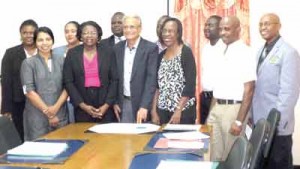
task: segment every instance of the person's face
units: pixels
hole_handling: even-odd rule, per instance
[[[116,15],[112,18],[111,23],[111,30],[114,35],[119,37],[123,35],[123,16],[121,15]]]
[[[264,39],[268,42],[272,41],[275,38],[279,35],[280,25],[279,20],[275,17],[271,15],[266,15],[262,17],[259,23],[259,30],[262,37]]]
[[[225,18],[226,19],[222,19],[222,21],[220,23],[220,35],[224,43],[228,45],[238,40],[239,39],[240,27],[235,24],[231,19]]]
[[[53,40],[49,34],[44,32],[40,32],[37,34],[36,45],[38,49],[39,53],[46,54],[50,53],[53,45]]]
[[[84,45],[84,46],[93,47],[91,46],[96,46],[96,45],[98,41],[98,34],[97,30],[94,26],[90,25],[87,25],[83,28],[81,36],[82,37],[82,41]]]
[[[218,19],[213,18],[209,18],[206,22],[204,28],[204,34],[206,38],[210,40],[219,38],[220,28],[219,29],[219,24],[217,20]]]
[[[127,39],[125,40],[133,40],[133,41],[138,39],[140,35],[141,31],[141,26],[139,22],[136,18],[127,18],[124,22],[123,30],[125,38]]]
[[[34,27],[30,25],[26,25],[22,27],[20,33],[22,43],[26,46],[30,46],[34,44],[34,40],[33,39],[34,35],[35,27]]]
[[[65,28],[64,32],[65,34],[65,38],[68,44],[75,44],[79,42],[79,41],[76,36],[77,32],[77,27],[72,23],[70,23],[66,25]]]
[[[163,43],[168,47],[172,46],[176,44],[178,44],[177,38],[178,34],[177,30],[177,26],[176,22],[172,21],[168,21],[168,23],[167,21],[162,29],[162,35]]]

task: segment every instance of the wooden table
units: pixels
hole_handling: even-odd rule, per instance
[[[84,133],[87,129],[94,125],[94,123],[74,123],[76,124],[71,124],[46,135],[44,138],[49,139],[79,139],[88,140],[88,142],[75,153],[63,164],[9,164],[15,166],[38,166],[43,168],[58,169],[128,169],[132,159],[136,153],[141,152],[152,136],[152,134],[131,135],[119,134],[106,134],[88,133]],[[202,132],[207,132],[208,128],[203,126],[201,129]],[[207,153],[204,159],[209,159]]]

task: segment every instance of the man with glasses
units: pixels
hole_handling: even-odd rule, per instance
[[[152,101],[156,87],[157,67],[158,51],[158,47],[153,43],[142,38],[140,35],[142,28],[141,18],[135,15],[133,16],[125,16],[123,20],[123,31],[126,41],[122,41],[114,46],[114,53],[116,56],[117,62],[117,66],[119,77],[119,84],[117,100],[116,104],[114,106],[114,110],[115,114],[119,117],[120,121],[125,123],[142,122],[147,120],[148,109],[150,110]]]
[[[282,114],[279,122],[277,135],[275,135],[268,159],[266,169],[293,169],[292,154],[292,136],[295,124],[295,119],[294,110],[299,96],[300,80],[300,57],[297,51],[287,43],[283,39],[280,35],[279,31],[281,27],[280,19],[276,14],[270,13],[262,16],[259,25],[259,30],[262,37],[266,42],[264,46],[258,51],[257,58],[257,75],[256,88],[253,99],[253,107],[252,109],[254,124],[261,118],[267,118],[269,113],[272,108],[276,108]]]

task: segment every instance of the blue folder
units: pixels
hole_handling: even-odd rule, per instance
[[[163,136],[163,132],[159,132],[161,133],[156,133],[150,140],[144,148],[145,151],[165,152],[180,152],[191,153],[199,155],[201,155],[201,156],[208,151],[209,143],[209,138],[207,139],[202,139],[202,140],[204,143],[204,148],[199,149],[201,150],[195,149],[186,149],[168,148],[154,148],[155,145],[157,141],[161,138],[166,138]]]
[[[129,169],[156,169],[161,160],[182,160],[199,161],[203,161],[203,157],[199,156],[195,154],[185,153],[172,154],[168,153],[145,153],[141,154],[137,154],[133,159],[130,165]]]
[[[35,141],[38,142],[48,142],[67,143],[68,147],[66,150],[57,156],[53,158],[49,159],[50,158],[39,157],[21,156],[7,155],[7,154],[0,158],[0,162],[3,163],[54,163],[52,164],[59,163],[64,163],[65,159],[66,160],[74,153],[80,148],[88,141],[86,140],[58,140],[42,139],[40,140]]]

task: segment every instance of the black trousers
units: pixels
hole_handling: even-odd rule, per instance
[[[110,107],[105,114],[102,119],[96,118],[94,118],[90,115],[84,111],[83,111],[79,106],[75,108],[74,114],[75,118],[75,122],[90,122],[103,123],[116,122],[117,120],[112,108]],[[95,87],[88,87],[90,88],[86,88],[87,92],[87,100],[85,100],[85,102],[86,104],[94,106],[96,108],[98,108],[104,104],[105,104],[105,90],[104,92],[101,88]]]
[[[208,117],[211,104],[211,101],[213,96],[213,92],[211,91],[203,91],[202,93],[201,91],[200,97],[201,101],[200,99],[200,124],[205,124],[207,117]]]
[[[196,112],[196,106],[194,103],[194,105],[184,110],[181,115],[180,124],[195,124]],[[160,119],[160,123],[163,124],[165,124],[169,122],[173,114],[174,113],[166,110],[163,110],[158,108],[157,111],[158,111],[158,115]]]
[[[15,102],[13,103],[12,118],[14,124],[19,134],[22,141],[24,141],[24,133],[23,118],[23,114],[25,106],[25,101],[23,102]]]
[[[292,135],[287,135],[289,136],[275,136],[271,147],[269,156],[267,160],[266,161],[266,166],[263,168],[270,169],[293,169],[292,147]]]

